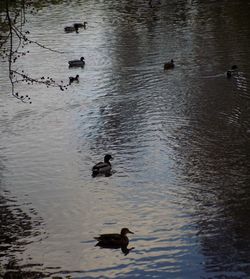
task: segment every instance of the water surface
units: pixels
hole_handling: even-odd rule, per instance
[[[249,34],[249,4],[244,1],[211,1],[204,3],[197,1],[162,1],[161,5],[149,9],[147,1],[72,1],[44,8],[35,16],[29,15],[26,27],[30,32],[31,38],[65,53],[57,54],[29,45],[30,53],[17,64],[37,78],[45,74],[67,82],[69,76],[80,75],[80,82],[71,85],[67,91],[22,85],[16,89],[32,96],[32,105],[23,104],[11,97],[6,63],[1,62],[0,78],[1,90],[0,99],[1,115],[0,200],[1,220],[0,255],[2,264],[13,268],[13,261],[24,270],[39,272],[47,276],[71,276],[75,278],[130,278],[134,277],[183,278],[250,278],[250,230],[248,224],[250,208],[249,172],[250,164],[250,93],[248,84],[250,67]],[[127,227],[136,234],[130,236],[129,248],[134,247],[126,257],[120,250],[99,249],[93,237],[106,232],[119,232],[122,227]],[[114,172],[111,177],[91,178],[92,165],[101,160],[106,153],[111,153],[114,158],[112,162]],[[66,34],[63,30],[64,26],[86,19],[88,26],[86,30],[80,29],[79,34]],[[68,69],[67,61],[85,56],[86,66],[82,69]],[[228,80],[225,73],[233,64],[239,65],[239,72]],[[175,62],[174,70],[163,72],[163,63],[173,58]]]

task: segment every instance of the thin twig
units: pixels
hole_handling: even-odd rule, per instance
[[[21,0],[21,13],[18,9],[10,10],[9,0],[5,0],[6,17],[5,20],[8,26],[9,32],[0,43],[0,48],[4,48],[3,54],[0,55],[3,57],[8,57],[8,64],[9,78],[11,85],[11,92],[14,97],[24,102],[30,102],[30,98],[28,95],[24,96],[21,95],[17,92],[15,92],[15,84],[19,82],[26,82],[29,84],[42,84],[48,87],[56,87],[63,91],[68,87],[64,85],[62,81],[60,85],[60,83],[56,83],[53,79],[48,77],[47,79],[43,77],[39,78],[33,78],[23,72],[18,71],[17,69],[13,70],[13,63],[21,56],[26,55],[30,51],[22,51],[18,49],[22,46],[22,48],[29,43],[31,43],[49,51],[62,54],[64,52],[53,49],[42,44],[38,42],[28,38],[29,31],[23,31],[23,26],[26,21],[25,14],[25,6],[28,2],[25,0]],[[14,45],[14,39],[18,39],[18,43]],[[7,45],[8,40],[9,44]],[[19,76],[20,78],[16,77]],[[17,19],[20,18],[20,20]]]
[[[14,28],[13,26],[13,29],[19,38],[22,38],[24,41],[35,44],[42,48],[46,49],[52,52],[60,53],[60,54],[64,53],[64,52],[53,49],[46,46],[30,39],[25,35],[15,26]]]

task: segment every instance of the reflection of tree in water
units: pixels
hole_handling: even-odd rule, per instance
[[[196,119],[178,132],[179,140],[178,155],[180,166],[184,175],[188,182],[185,191],[185,196],[195,209],[194,217],[197,228],[202,252],[205,257],[204,265],[208,272],[216,272],[221,276],[226,276],[236,272],[240,273],[235,277],[219,277],[222,278],[244,278],[245,274],[250,274],[250,228],[248,225],[250,210],[250,177],[249,173],[250,165],[250,161],[249,156],[250,152],[248,138],[240,136],[240,119],[238,122],[239,126],[237,127],[232,124],[228,125],[227,116],[227,104],[229,100],[218,99],[216,103],[212,98],[216,97],[211,94],[211,97],[207,97],[192,103],[193,109],[196,104],[199,108],[188,116],[192,119]],[[221,111],[226,111],[224,117],[218,117]]]
[[[250,242],[249,238],[250,232],[249,226],[247,225],[249,213],[249,205],[246,209],[241,206],[237,206],[227,204],[228,208],[225,208],[224,215],[216,217],[217,219],[211,216],[209,220],[198,222],[198,226],[203,230],[200,235],[200,240],[202,248],[202,253],[206,256],[205,263],[205,267],[208,272],[217,272],[224,275],[228,272],[240,272],[240,276],[235,278],[244,278],[241,276],[250,274],[250,269],[249,265],[250,259]],[[231,218],[227,216],[231,214]]]
[[[209,128],[209,120],[205,121],[204,120],[198,121],[199,126],[193,125],[185,129],[179,139],[180,145],[178,149],[181,170],[187,182],[185,188],[185,198],[188,202],[188,208],[191,204],[195,211],[192,215],[196,225],[202,253],[205,256],[204,265],[208,272],[217,272],[220,276],[237,272],[240,274],[233,278],[246,278],[241,276],[250,273],[250,226],[248,225],[250,212],[250,177],[249,173],[250,165],[249,157],[245,154],[250,154],[246,142],[238,140],[225,131],[218,132],[220,128],[215,125],[212,134]],[[233,277],[217,277],[220,278],[231,278]]]
[[[244,137],[240,137],[233,125],[228,126],[226,118],[218,119],[218,111],[223,111],[223,100],[219,100],[220,108],[217,112],[213,106],[213,102],[205,102],[199,114],[199,119],[192,115],[195,122],[190,121],[190,125],[178,131],[179,141],[179,147],[177,147],[179,161],[182,172],[188,182],[185,188],[185,197],[195,210],[193,217],[198,230],[198,237],[200,242],[202,254],[205,256],[204,265],[208,272],[216,272],[220,275],[226,276],[227,271],[229,275],[235,272],[240,273],[239,277],[219,277],[222,278],[243,278],[243,274],[250,274],[250,228],[248,225],[250,210],[250,177],[249,173],[250,165],[250,160],[248,154],[250,153],[248,140]],[[200,100],[198,105],[203,102]],[[194,113],[198,114],[198,110]]]
[[[146,2],[125,1],[121,2],[112,3],[112,9],[115,9],[114,16],[110,18],[111,29],[114,21],[116,21],[116,27],[114,30],[115,38],[113,58],[113,69],[116,73],[110,73],[110,81],[116,85],[113,90],[105,95],[105,103],[100,108],[100,119],[99,123],[100,128],[97,134],[95,145],[97,144],[98,148],[103,148],[103,146],[121,146],[124,144],[131,144],[136,141],[143,129],[142,127],[145,123],[145,113],[150,105],[150,100],[146,96],[152,93],[148,88],[144,88],[145,82],[142,78],[143,74],[137,67],[143,63],[147,55],[148,47],[144,48],[143,41],[141,42],[140,26],[140,21],[148,20],[145,16],[152,16]],[[139,89],[144,90],[144,94],[138,94]]]
[[[37,278],[33,276],[38,272],[25,272],[21,271],[16,259],[16,255],[20,254],[25,250],[25,246],[30,242],[30,237],[36,237],[40,235],[41,224],[41,220],[35,218],[35,220],[21,209],[17,204],[15,199],[5,197],[7,192],[5,190],[5,195],[0,195],[0,252],[1,268],[4,268],[6,271],[3,278]],[[34,210],[30,208],[30,213],[35,214]]]
[[[249,278],[250,272],[250,226],[248,225],[250,212],[250,156],[249,139],[245,132],[250,123],[249,98],[241,98],[239,92],[229,92],[235,88],[234,82],[225,84],[218,79],[205,79],[201,82],[196,81],[188,87],[191,93],[187,100],[185,109],[187,124],[175,130],[178,138],[178,145],[173,146],[177,154],[175,158],[182,172],[180,176],[188,181],[183,188],[184,193],[183,200],[187,201],[187,209],[191,204],[192,218],[197,228],[201,252],[204,256],[204,267],[208,273],[213,273],[212,278]],[[238,1],[231,4],[224,9],[218,1],[209,11],[204,4],[197,5],[204,10],[198,11],[195,19],[196,27],[211,30],[213,39],[218,45],[208,43],[206,50],[206,55],[210,55],[212,60],[219,51],[223,52],[223,57],[220,57],[221,69],[225,68],[224,62],[231,59],[233,46],[237,43],[237,47],[245,56],[249,53],[244,50],[248,31],[241,27],[242,36],[241,40],[235,39],[239,29],[239,22],[244,21],[244,26],[249,26],[249,17],[241,17],[246,12],[242,5],[243,1]],[[244,87],[238,88],[245,97],[248,93],[246,82],[244,80]],[[236,14],[234,7],[243,11]],[[223,11],[223,16],[213,17]],[[209,12],[210,22],[206,22],[207,17]],[[223,24],[230,19],[230,25]],[[195,44],[199,45],[203,42],[198,40]],[[221,28],[225,28],[223,32],[217,31]],[[196,53],[197,57],[201,53]]]
[[[250,271],[249,262],[250,264],[250,228],[248,225],[250,210],[250,192],[245,185],[249,185],[250,180],[245,177],[245,180],[238,183],[229,177],[225,177],[225,181],[222,177],[221,181],[216,182],[217,186],[211,181],[210,185],[203,185],[207,190],[200,189],[194,193],[197,199],[196,222],[199,232],[198,236],[199,236],[202,252],[205,257],[205,268],[210,272],[215,272],[219,271],[223,274],[226,272],[242,272],[249,275]]]

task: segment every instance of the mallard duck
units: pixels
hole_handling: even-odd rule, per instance
[[[232,74],[236,72],[237,72],[238,68],[238,66],[236,65],[232,65],[230,71],[229,69],[226,73],[227,78],[231,78]]]
[[[93,238],[95,239],[99,242],[98,245],[99,246],[109,246],[107,245],[113,246],[117,246],[115,245],[122,246],[127,246],[129,242],[129,240],[127,236],[128,233],[135,234],[132,232],[127,228],[122,228],[120,234],[116,233],[106,234],[102,234],[99,236]]]
[[[79,82],[79,75],[74,76],[76,77],[69,77],[69,85],[74,82],[74,81]]]
[[[236,65],[232,65],[231,70],[237,70],[238,68],[238,66]]]
[[[166,62],[164,65],[164,70],[173,69],[174,67],[174,62],[172,58],[170,62]]]
[[[75,23],[74,26],[78,28],[82,28],[86,29],[87,22],[85,21],[82,23]]]
[[[64,29],[64,31],[68,33],[73,32],[79,33],[78,32],[79,26],[77,26],[77,24],[72,25],[74,26],[66,26]]]
[[[92,176],[94,177],[98,175],[99,174],[105,174],[106,176],[110,176],[111,174],[111,164],[112,163],[108,162],[114,158],[109,154],[106,154],[104,157],[104,162],[100,162],[94,165],[92,169]]]
[[[74,60],[68,61],[69,67],[82,67],[86,64],[85,63],[84,57],[81,57],[80,60]]]

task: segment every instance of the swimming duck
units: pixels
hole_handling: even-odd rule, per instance
[[[92,169],[92,176],[95,177],[99,174],[105,174],[106,176],[110,176],[111,174],[111,164],[112,163],[108,162],[114,158],[109,154],[106,154],[104,157],[104,162],[100,162],[94,165]]]
[[[82,67],[86,64],[85,63],[84,57],[81,57],[80,60],[74,60],[68,61],[69,67]]]
[[[238,66],[236,65],[232,65],[231,70],[237,70],[238,68]]]
[[[79,33],[78,32],[79,26],[77,26],[77,24],[72,25],[74,26],[66,26],[64,29],[64,31],[68,33],[73,32]]]
[[[132,232],[127,228],[122,228],[120,234],[116,233],[106,234],[101,234],[101,235],[97,237],[93,237],[98,241],[98,246],[110,246],[108,245],[115,246],[117,245],[122,246],[127,246],[129,242],[129,240],[127,236],[126,236],[128,233],[135,234]]]
[[[164,70],[173,69],[174,67],[174,62],[172,58],[170,62],[166,62],[164,65]]]
[[[74,81],[79,82],[79,75],[74,76],[76,77],[69,77],[69,85],[74,82]]]
[[[232,65],[231,69],[226,72],[226,74],[227,78],[231,78],[232,74],[236,72],[238,70],[238,66],[236,65]]]
[[[86,29],[87,22],[85,20],[83,24],[81,23],[75,23],[74,26],[78,28],[82,28]]]

